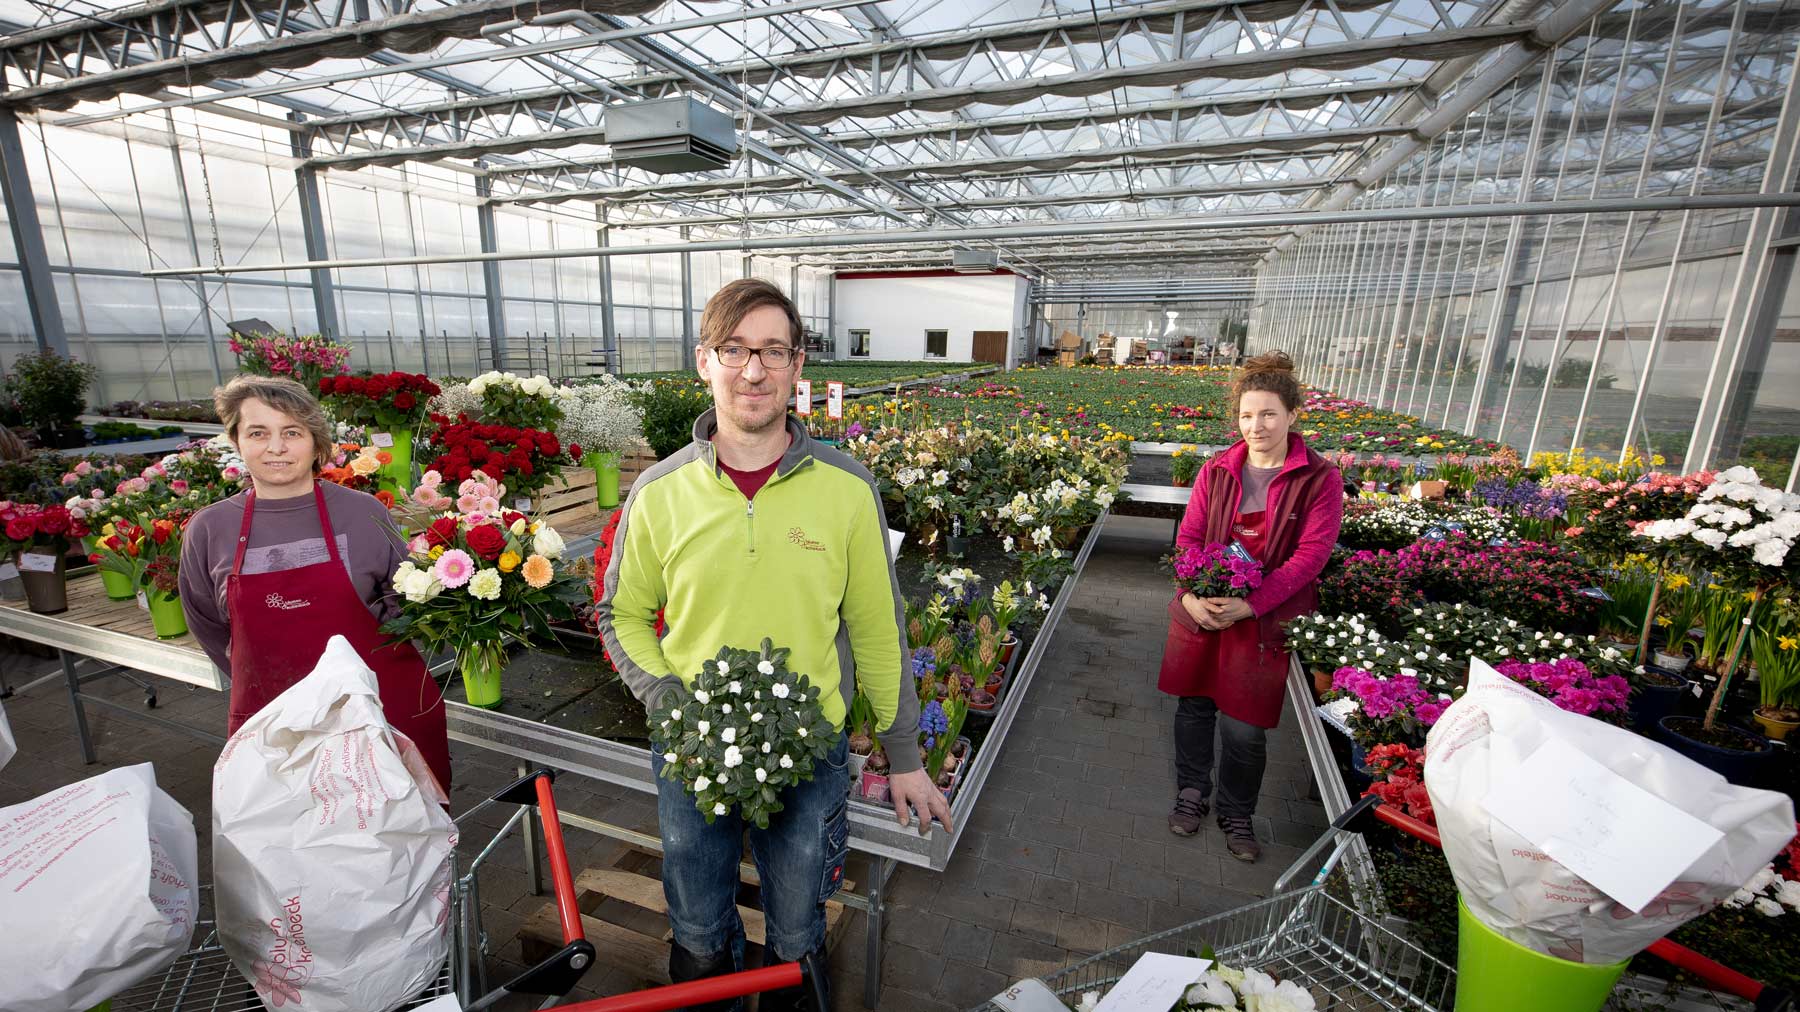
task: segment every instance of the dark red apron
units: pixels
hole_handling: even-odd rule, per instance
[[[1258,727],[1277,727],[1282,710],[1288,659],[1280,641],[1268,645],[1262,641],[1263,623],[1253,616],[1216,632],[1201,629],[1186,612],[1178,595],[1169,608],[1171,622],[1159,676],[1159,690],[1175,695],[1211,697],[1224,714]],[[1260,562],[1266,564],[1266,511],[1240,514],[1232,525],[1232,535]]]
[[[231,684],[228,733],[234,733],[245,720],[312,671],[332,634],[344,636],[377,675],[382,705],[389,725],[412,740],[447,794],[451,783],[443,697],[418,652],[410,643],[387,644],[376,619],[357,592],[340,557],[321,487],[315,483],[315,500],[329,561],[294,569],[254,574],[241,573],[255,510],[254,491],[247,492],[244,513],[227,590],[231,640]]]

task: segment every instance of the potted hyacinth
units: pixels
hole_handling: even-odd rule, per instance
[[[508,645],[530,646],[554,638],[553,623],[570,620],[586,595],[583,582],[563,560],[564,541],[553,528],[505,505],[506,488],[479,471],[459,484],[456,500],[438,492],[436,482],[413,491],[405,527],[409,557],[397,568],[391,583],[401,598],[400,615],[382,626],[381,631],[397,640],[415,641],[426,651],[453,651],[470,705],[493,709],[502,703],[501,677]],[[423,503],[450,505],[441,512],[421,508]]]
[[[631,385],[610,375],[602,375],[596,382],[561,389],[556,401],[563,415],[556,432],[573,456],[595,471],[597,504],[602,509],[611,509],[619,505],[620,467],[624,456],[642,441],[643,414]]]
[[[649,730],[659,776],[683,785],[708,823],[734,813],[745,822],[767,829],[770,817],[784,808],[779,796],[785,788],[812,780],[816,765],[827,758],[837,734],[819,702],[819,691],[805,675],[787,669],[788,651],[765,639],[757,651],[723,647],[691,680],[666,693],[649,715]]]
[[[1669,745],[1736,782],[1753,782],[1773,751],[1764,738],[1721,721],[1721,711],[1753,627],[1759,606],[1776,590],[1794,586],[1800,570],[1800,557],[1790,551],[1800,531],[1800,496],[1767,487],[1750,467],[1738,466],[1714,475],[1685,517],[1644,522],[1633,533],[1655,545],[1667,547],[1695,567],[1710,573],[1726,594],[1741,593],[1744,605],[1703,718],[1666,715],[1658,724]]]

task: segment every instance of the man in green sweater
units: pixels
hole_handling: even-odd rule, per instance
[[[747,831],[761,881],[768,948],[783,962],[814,954],[823,968],[824,904],[841,883],[849,836],[847,742],[840,729],[857,687],[871,700],[890,765],[890,792],[898,823],[908,826],[916,809],[923,833],[934,817],[950,831],[949,805],[919,764],[917,696],[906,658],[903,605],[889,555],[887,525],[877,485],[869,472],[849,456],[814,441],[787,409],[803,364],[802,327],[792,302],[774,285],[756,278],[730,282],[709,300],[702,315],[696,365],[716,404],[696,421],[692,443],[640,475],[624,505],[597,612],[600,634],[626,685],[652,711],[663,693],[691,677],[724,646],[753,649],[765,638],[791,650],[788,666],[821,687],[820,703],[841,734],[811,781],[786,790],[782,810],[763,831],[731,815],[707,824],[681,785],[658,777],[664,889],[674,936],[669,974],[677,982],[725,973],[741,966],[744,937],[735,902],[743,834]],[[763,996],[763,1009],[806,1008],[805,998],[797,992]],[[664,611],[666,633],[656,636],[657,611]]]

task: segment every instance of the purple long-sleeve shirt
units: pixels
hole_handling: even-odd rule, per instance
[[[184,534],[179,581],[183,608],[190,631],[213,662],[223,671],[230,672],[231,634],[226,594],[247,495],[240,492],[197,513]],[[388,511],[371,495],[323,481],[324,498],[339,550],[355,591],[378,620],[384,621],[398,614],[398,602],[391,588],[391,576],[408,554],[392,528]],[[301,496],[276,500],[258,499],[242,571],[246,574],[280,572],[330,560],[311,491]]]
[[[1307,512],[1295,550],[1286,562],[1265,574],[1261,586],[1247,597],[1246,602],[1258,617],[1269,613],[1320,576],[1337,541],[1343,511],[1341,495],[1334,495]],[[1208,462],[1196,478],[1177,536],[1178,547],[1201,547],[1205,542],[1208,501],[1206,469],[1224,467],[1241,480],[1247,456],[1247,446],[1240,441]],[[1298,435],[1290,434],[1289,451],[1282,469],[1271,481],[1267,489],[1265,509],[1272,512],[1278,508],[1291,475],[1307,465],[1305,442]]]

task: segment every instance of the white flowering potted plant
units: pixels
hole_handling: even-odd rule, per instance
[[[553,623],[571,620],[587,596],[586,583],[564,559],[564,541],[554,528],[519,511],[505,508],[505,488],[479,472],[461,483],[451,509],[440,512],[415,508],[401,519],[409,554],[393,574],[392,587],[400,598],[400,615],[382,626],[382,632],[398,641],[412,641],[427,653],[448,650],[455,654],[469,704],[486,708],[499,707],[503,700],[501,680],[509,645],[532,646],[554,639]]]
[[[756,651],[725,646],[688,682],[663,697],[649,715],[649,730],[661,777],[682,784],[708,822],[735,812],[745,822],[767,829],[770,817],[783,809],[782,790],[813,779],[816,764],[826,758],[838,735],[819,703],[819,689],[803,674],[788,670],[789,651],[765,639]]]
[[[637,402],[634,386],[609,375],[602,375],[595,382],[559,389],[556,402],[563,416],[556,433],[574,456],[595,472],[597,504],[603,510],[619,506],[620,467],[624,456],[642,442],[643,413]]]
[[[1658,721],[1662,733],[1672,746],[1737,783],[1753,781],[1773,752],[1765,738],[1721,721],[1721,712],[1762,602],[1776,592],[1800,584],[1800,556],[1791,551],[1800,531],[1800,496],[1766,486],[1753,469],[1741,465],[1716,474],[1684,517],[1640,523],[1632,533],[1659,547],[1667,547],[1722,586],[1722,593],[1742,593],[1746,606],[1736,618],[1737,628],[1702,720],[1673,714]]]

